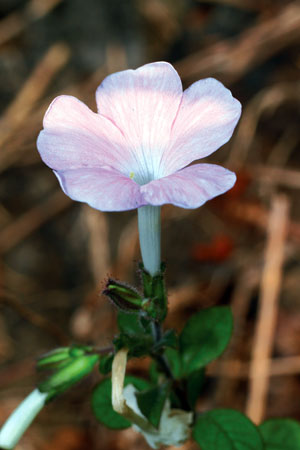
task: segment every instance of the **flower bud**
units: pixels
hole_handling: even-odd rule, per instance
[[[51,351],[43,355],[38,359],[37,364],[37,368],[40,369],[49,369],[57,365],[70,359],[70,348],[68,347],[62,347],[64,348],[59,348]]]
[[[24,433],[30,425],[36,416],[40,411],[43,407],[48,397],[48,393],[42,393],[36,388],[32,393],[27,396],[23,401],[14,411],[9,417],[2,427],[0,431],[0,448],[9,450],[14,448]]]
[[[99,359],[99,355],[84,355],[70,361],[72,362],[65,365],[44,382],[40,383],[39,388],[41,392],[59,393],[78,381],[92,371],[94,366]]]
[[[133,288],[123,283],[118,282],[112,279],[109,279],[103,292],[103,294],[109,297],[118,308],[124,311],[131,312],[140,311],[143,300],[142,296]]]
[[[56,349],[49,352],[45,354],[40,357],[37,363],[37,368],[41,370],[51,370],[61,368],[65,366],[71,362],[71,361],[92,351],[94,349],[90,346],[82,346],[80,345],[78,346],[75,345],[71,347],[65,347]]]
[[[69,350],[69,356],[73,358],[81,356],[93,351],[93,347],[89,346],[77,346],[73,345]]]

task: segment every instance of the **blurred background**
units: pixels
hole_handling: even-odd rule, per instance
[[[137,282],[136,265],[139,259],[136,212],[102,213],[72,201],[62,193],[51,170],[41,162],[35,144],[45,111],[53,98],[62,93],[76,96],[95,110],[94,92],[106,74],[157,60],[167,60],[176,66],[185,88],[198,79],[213,76],[223,82],[243,104],[243,115],[231,141],[207,160],[237,171],[238,180],[234,189],[197,210],[184,210],[168,205],[163,208],[163,257],[166,262],[170,312],[166,324],[180,330],[190,314],[205,306],[230,304],[235,317],[235,331],[229,348],[220,360],[208,367],[206,383],[198,406],[199,412],[214,407],[230,407],[245,412],[257,423],[267,417],[288,416],[300,420],[300,222],[299,194],[300,182],[299,126],[300,112],[300,2],[285,0],[84,0],[0,0],[0,254],[1,295],[0,300],[0,424],[36,383],[35,358],[52,348],[71,343],[92,343],[107,347],[115,333],[116,312],[106,298],[100,295],[104,280],[109,275],[133,282]],[[45,408],[17,447],[28,450],[137,449],[148,448],[142,438],[130,429],[120,432],[110,431],[97,424],[91,413],[88,397],[100,375],[96,373]],[[149,362],[144,359],[129,363],[131,373],[144,376]],[[183,448],[191,450],[196,446],[189,441]]]

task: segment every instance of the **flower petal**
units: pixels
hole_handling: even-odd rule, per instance
[[[43,160],[47,165],[56,170],[62,170],[75,169],[83,167],[92,167],[111,166],[118,170],[122,170],[125,173],[129,172],[126,165],[129,157],[126,153],[127,144],[121,132],[111,121],[104,117],[91,111],[86,105],[74,97],[70,96],[59,96],[52,102],[47,111],[44,118],[44,129],[38,137],[37,146]]]
[[[218,81],[212,78],[208,78],[194,83],[188,89],[184,91],[181,104],[175,121],[173,126],[170,146],[164,154],[162,164],[165,169],[165,173],[169,174],[186,166],[192,162],[207,156],[216,150],[230,139],[241,113],[241,106],[238,100],[232,97],[231,92]]]
[[[99,113],[113,121],[122,131],[132,150],[132,160],[136,162],[130,171],[138,174],[142,182],[149,182],[149,175],[160,176],[159,169],[160,162],[163,151],[169,144],[170,135],[172,124],[176,116],[182,95],[182,88],[181,81],[176,71],[170,64],[163,62],[158,62],[145,65],[135,70],[128,70],[116,73],[106,77],[97,90],[96,97]]]
[[[116,171],[105,169],[85,168],[62,171],[54,171],[64,192],[72,199],[78,201],[85,202],[94,208],[103,211],[120,211],[134,209],[145,204],[140,191],[140,186],[131,179]]]
[[[148,204],[157,206],[170,203],[183,208],[196,208],[202,205],[207,201],[223,193],[232,188],[237,178],[234,173],[220,166],[211,164],[198,164],[190,166],[166,177],[153,181],[141,187],[141,191],[144,199]]]

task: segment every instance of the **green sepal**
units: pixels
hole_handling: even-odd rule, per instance
[[[198,418],[193,429],[192,436],[202,449],[200,450],[265,450],[261,435],[257,427],[244,415],[237,411],[229,409],[216,409],[205,413]]]
[[[41,370],[46,369],[48,369],[60,363],[69,359],[70,357],[70,348],[68,347],[65,347],[61,348],[55,349],[39,357],[37,361],[37,369]]]
[[[174,349],[168,348],[164,353],[164,357],[165,357],[175,380],[173,385],[173,389],[171,393],[171,399],[172,405],[176,408],[182,408],[181,399],[182,393],[179,394],[178,390],[185,392],[186,401],[185,406],[191,410],[194,410],[196,402],[203,388],[205,377],[205,369],[203,368],[197,370],[191,373],[183,379],[183,374],[181,358],[179,352]],[[153,383],[158,383],[161,378],[165,376],[162,368],[160,368],[157,361],[152,361],[149,370],[149,374],[150,378]]]
[[[111,397],[112,395],[112,386],[111,379],[107,378],[99,383],[94,390],[92,394],[92,409],[95,416],[98,421],[103,424],[109,428],[116,429],[124,429],[130,427],[131,423],[126,419],[119,414],[114,411],[112,407]],[[150,383],[146,380],[129,375],[125,377],[124,385],[133,384],[136,389],[140,391],[150,388]]]
[[[99,367],[99,372],[105,375],[106,375],[111,372],[112,368],[112,364],[114,356],[111,352],[110,354],[101,356]]]
[[[194,410],[197,400],[202,390],[204,384],[205,378],[205,370],[206,369],[202,368],[193,372],[187,377],[186,381],[186,385],[187,399],[190,406],[191,410]]]
[[[95,365],[99,359],[99,355],[84,355],[72,360],[62,368],[57,371],[51,376],[46,380],[40,383],[38,387],[41,392],[52,392],[58,390],[64,390],[77,382],[92,371]]]
[[[170,392],[170,382],[166,382],[158,386],[153,387],[147,390],[136,394],[137,401],[139,408],[142,413],[156,429],[159,427],[161,416],[166,400]]]
[[[136,289],[124,283],[109,278],[106,284],[106,286],[102,293],[105,295],[121,310],[129,312],[137,312],[141,309],[143,301],[142,297]]]
[[[168,348],[164,351],[163,356],[165,357],[174,378],[175,379],[180,379],[182,375],[182,367],[181,358],[178,350],[172,348]],[[160,366],[158,362],[154,360],[150,366],[149,372],[151,379],[155,382],[157,382],[159,378],[159,375],[164,375],[164,370]]]
[[[119,310],[117,319],[118,327],[121,332],[125,334],[134,335],[138,335],[151,334],[150,322],[145,319],[144,317],[139,314],[129,314]]]
[[[203,367],[213,360],[220,356],[226,348],[229,342],[232,333],[233,325],[233,320],[230,308],[226,306],[219,306],[201,310],[190,318],[186,324],[180,336],[179,340],[184,372],[187,375]]]
[[[166,357],[170,367],[172,373],[175,379],[177,379],[181,378],[182,374],[182,365],[180,355],[178,351],[178,350],[171,348],[167,348],[164,353],[165,357]]]
[[[157,322],[161,322],[163,319],[165,314],[165,310],[162,306],[162,304],[161,300],[157,297],[153,297],[151,298],[147,298],[143,300],[142,308],[145,314],[145,316]]]
[[[138,314],[130,314],[119,311],[118,316],[118,326],[121,333],[114,339],[114,343],[116,350],[126,347],[129,349],[129,356],[134,356],[139,357],[148,354],[153,345],[153,338],[151,332],[150,323]]]
[[[85,354],[93,351],[93,347],[90,346],[74,345],[70,347],[64,347],[53,350],[45,354],[38,358],[37,365],[37,370],[53,370],[64,366],[74,359]]]
[[[128,357],[139,357],[144,356],[149,354],[153,345],[153,338],[148,335],[143,336],[124,334],[126,333],[122,333],[115,338],[113,342],[116,350],[117,351],[125,347],[129,349]]]
[[[262,423],[259,427],[265,446],[265,450],[276,450],[280,449],[289,450],[300,450],[300,423],[295,420],[290,419],[286,418],[277,418],[273,419],[269,419]]]
[[[161,271],[157,274],[153,276],[145,269],[142,263],[138,266],[140,267],[145,299],[143,303],[143,308],[146,313],[155,320],[161,322],[165,319],[167,312],[167,297],[165,288],[164,277],[165,267],[166,267],[164,263],[161,264]]]
[[[69,353],[71,358],[76,358],[80,356],[84,355],[93,351],[93,347],[91,346],[83,346],[75,345],[70,348],[70,352]]]
[[[157,364],[156,361],[152,360],[152,361],[149,368],[149,376],[152,383],[154,384],[158,383],[160,373],[157,368]]]

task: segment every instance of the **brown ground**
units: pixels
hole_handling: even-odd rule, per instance
[[[199,411],[214,407],[233,407],[245,412],[257,423],[264,417],[289,416],[300,420],[300,275],[299,252],[300,238],[299,193],[300,183],[299,132],[300,6],[298,1],[236,0],[185,1],[181,0],[134,0],[123,2],[112,0],[2,0],[0,6],[0,171],[0,239],[2,291],[0,301],[0,424],[37,382],[34,366],[35,357],[54,347],[71,342],[92,342],[100,346],[106,346],[115,332],[115,311],[105,298],[99,296],[102,280],[109,274],[134,283],[136,262],[139,258],[135,212],[102,214],[68,199],[60,190],[53,174],[40,160],[35,144],[45,110],[53,97],[61,93],[75,95],[95,110],[94,91],[106,74],[154,60],[166,60],[175,64],[186,86],[203,77],[214,76],[226,84],[243,105],[243,116],[232,140],[208,160],[236,170],[239,182],[231,192],[194,211],[167,206],[163,208],[163,254],[168,266],[167,274],[170,311],[167,324],[179,330],[191,313],[204,306],[219,304],[231,304],[236,320],[235,333],[230,347],[222,360],[209,366],[205,393],[199,404]],[[19,449],[29,450],[138,449],[146,448],[143,439],[130,430],[119,433],[108,431],[97,424],[91,413],[88,396],[98,377],[97,372],[44,410],[19,445]],[[142,374],[147,364],[146,360],[130,364],[132,372]],[[191,450],[194,444],[188,443],[184,448]]]

